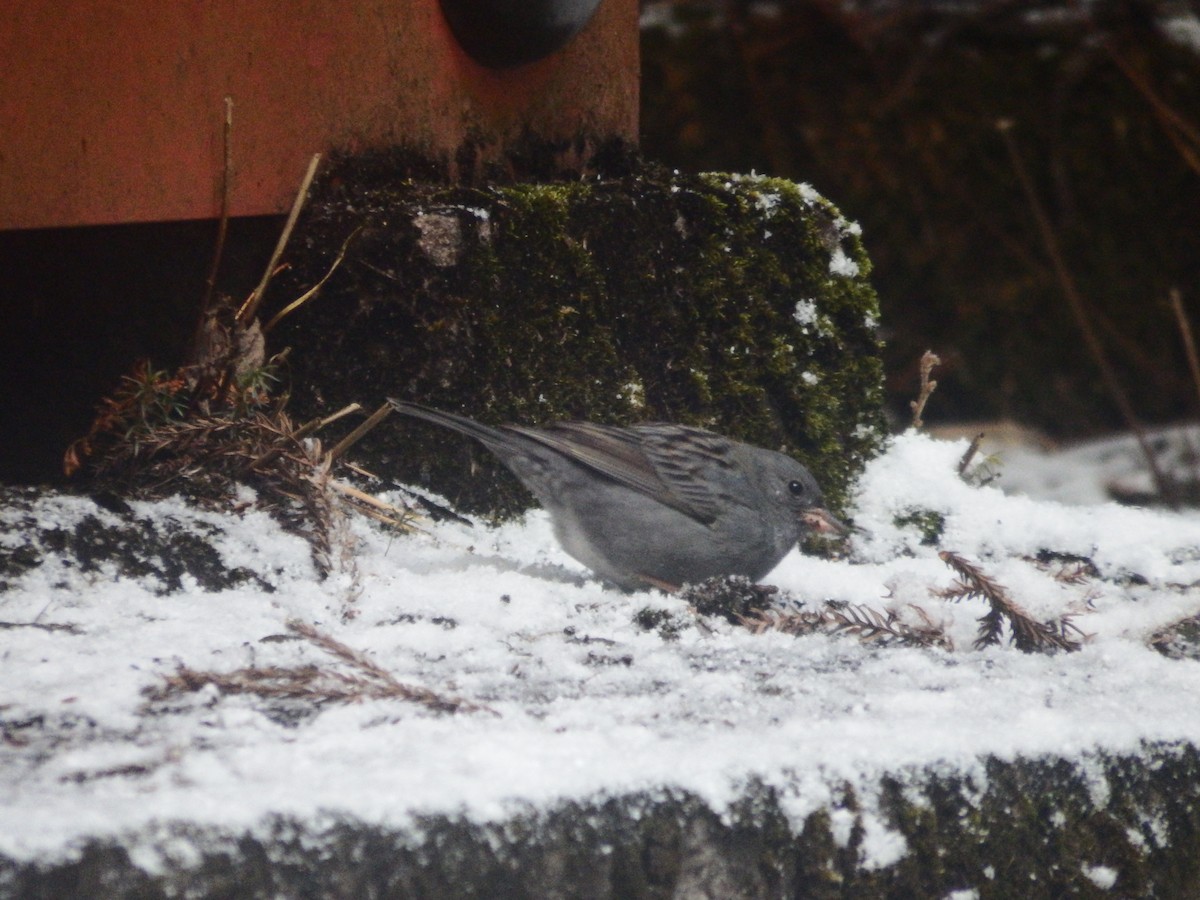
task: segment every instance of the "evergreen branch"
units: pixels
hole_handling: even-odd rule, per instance
[[[976,649],[999,644],[1002,638],[1004,622],[1008,622],[1012,643],[1023,652],[1050,652],[1058,650],[1073,651],[1080,649],[1081,641],[1070,637],[1068,633],[1073,631],[1082,635],[1066,616],[1053,623],[1039,622],[1018,604],[1010,598],[1005,588],[963,557],[950,551],[941,551],[938,557],[957,574],[959,579],[950,589],[939,593],[944,597],[955,600],[977,597],[986,600],[990,606],[989,611],[979,619],[979,627],[974,645]]]

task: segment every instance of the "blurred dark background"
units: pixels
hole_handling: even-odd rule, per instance
[[[907,422],[906,401],[916,395],[918,357],[930,347],[944,359],[928,420],[1011,417],[1058,437],[1086,435],[1126,426],[1068,303],[1053,254],[1036,223],[1035,204],[1043,209],[1066,276],[1075,286],[1087,320],[1138,416],[1152,423],[1196,416],[1198,402],[1169,295],[1176,288],[1191,319],[1200,317],[1200,25],[1190,4],[1125,2],[837,2],[833,0],[683,0],[643,3],[642,147],[647,156],[683,170],[756,171],[809,182],[862,225],[883,309],[891,403]],[[1016,165],[1028,169],[1030,188],[1022,188]]]

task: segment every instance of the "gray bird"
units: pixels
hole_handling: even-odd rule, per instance
[[[462,416],[403,401],[388,400],[397,412],[435,423],[477,439],[503,462],[549,511],[557,539],[569,554],[611,584],[629,590],[655,586],[670,590],[719,575],[742,575],[756,581],[771,571],[807,531],[844,533],[847,529],[824,508],[821,491],[808,469],[785,454],[736,441],[699,428],[661,422],[619,427],[583,422],[561,422],[538,427],[511,425],[491,427]]]

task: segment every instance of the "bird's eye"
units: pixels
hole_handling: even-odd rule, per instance
[[[788,483],[788,489],[791,494],[798,497],[803,495],[805,491],[804,485],[799,481],[793,480]]]

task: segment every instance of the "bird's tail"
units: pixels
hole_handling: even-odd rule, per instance
[[[389,398],[388,402],[396,412],[418,418],[434,423],[477,439],[490,449],[512,447],[514,443],[513,436],[507,432],[475,421],[467,417],[442,411],[411,402]]]

